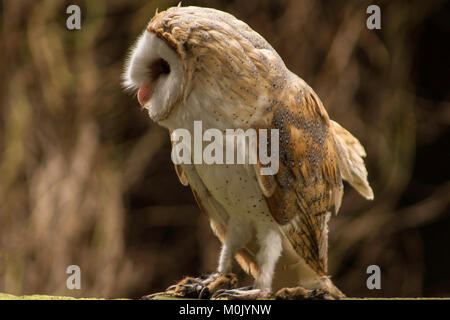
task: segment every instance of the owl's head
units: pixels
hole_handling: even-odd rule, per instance
[[[137,90],[137,98],[142,107],[147,108],[151,118],[156,121],[163,120],[168,116],[177,103],[183,100],[183,94],[185,86],[185,67],[181,58],[176,49],[172,46],[162,37],[156,33],[146,29],[139,38],[131,52],[124,75],[124,84],[127,89]]]
[[[197,7],[174,7],[162,12],[155,14],[131,51],[124,76],[124,83],[127,88],[137,90],[139,103],[148,110],[150,117],[158,122],[166,119],[179,106],[185,103],[193,91],[199,90],[212,105],[220,100],[223,105],[227,102],[250,105],[256,101],[260,93],[281,86],[285,80],[286,69],[282,60],[266,40],[246,24],[227,13],[213,9]]]

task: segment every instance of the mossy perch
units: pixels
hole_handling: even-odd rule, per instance
[[[88,298],[77,298],[66,296],[41,295],[37,294],[33,295],[24,295],[20,296],[4,293],[0,293],[0,300],[109,300],[106,298],[94,298],[96,297]],[[450,297],[442,298],[420,298],[422,297],[414,298],[400,298],[396,297],[392,298],[350,298],[348,297],[341,300],[450,300]],[[179,298],[175,297],[161,294],[153,297],[153,300],[191,300],[193,299]],[[130,300],[127,298],[113,299],[116,300]]]
[[[24,295],[20,296],[9,294],[4,293],[0,293],[0,300],[106,300],[103,298],[77,298],[66,296],[41,295],[37,294],[33,295]]]

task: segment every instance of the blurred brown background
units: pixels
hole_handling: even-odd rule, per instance
[[[142,0],[50,1],[3,0],[0,7],[0,291],[15,294],[51,294],[77,296],[136,297],[165,288],[184,276],[214,271],[220,246],[196,205],[189,189],[180,184],[170,161],[170,145],[167,132],[151,122],[136,100],[121,89],[121,74],[128,49],[158,8],[163,10],[179,2]],[[349,296],[450,296],[449,133],[450,116],[449,71],[449,8],[445,1],[324,1],[304,0],[218,1],[183,1],[183,5],[195,4],[224,10],[245,21],[271,43],[291,70],[308,82],[320,96],[331,116],[358,137],[366,148],[369,179],[376,193],[374,202],[366,201],[347,185],[340,214],[330,222],[330,271],[336,284]],[[66,7],[77,3],[82,9],[82,28],[78,31],[66,30]],[[382,289],[371,291],[366,288],[366,267],[372,264],[380,265],[382,273]],[[82,290],[66,290],[66,266],[78,264],[82,271]],[[378,3],[382,14],[382,30],[366,29],[366,7]]]

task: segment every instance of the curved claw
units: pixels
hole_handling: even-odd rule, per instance
[[[212,296],[211,295],[209,288],[205,286],[205,287],[202,288],[199,294],[199,299],[208,299]]]
[[[165,289],[166,293],[167,291],[171,291],[175,290],[175,289],[177,285],[172,285]]]

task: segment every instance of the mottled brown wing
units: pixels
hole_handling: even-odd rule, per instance
[[[308,87],[300,84],[296,86],[279,99],[285,103],[275,102],[269,117],[270,128],[278,129],[280,142],[279,147],[279,154],[280,160],[278,174],[271,176],[264,176],[260,174],[261,165],[257,166],[257,175],[259,183],[265,195],[271,214],[281,227],[285,235],[295,250],[315,272],[322,276],[327,274],[327,223],[331,212],[337,213],[342,196],[342,182],[338,166],[338,158],[335,141],[330,130],[330,120],[321,102],[314,92]]]

